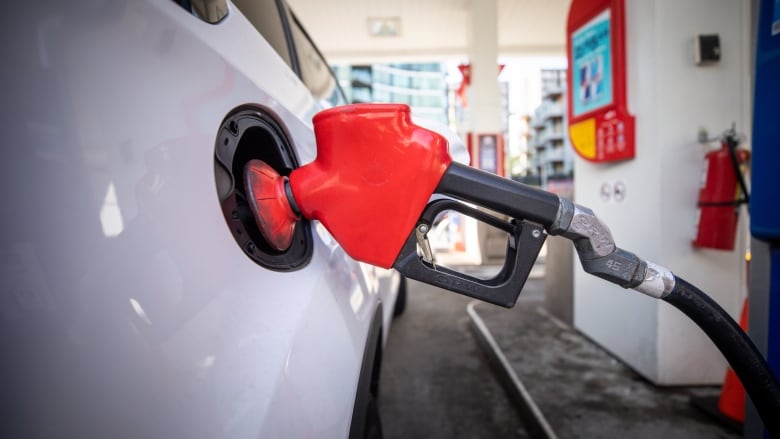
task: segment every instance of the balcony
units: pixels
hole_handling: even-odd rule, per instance
[[[565,88],[559,84],[548,86],[548,87],[544,88],[542,95],[543,100],[552,99],[562,96],[565,92]]]

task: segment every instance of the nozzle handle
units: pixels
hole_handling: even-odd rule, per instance
[[[436,286],[497,305],[509,308],[514,305],[526,281],[541,248],[546,238],[546,234],[541,226],[527,221],[505,221],[452,199],[439,199],[428,204],[414,229],[407,239],[393,267],[406,277]],[[427,261],[418,254],[417,247],[418,240],[414,232],[422,225],[426,226],[426,230],[431,230],[438,214],[449,209],[474,218],[508,233],[508,238],[504,265],[494,277],[489,279],[480,279]]]

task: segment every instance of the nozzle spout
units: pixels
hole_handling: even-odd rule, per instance
[[[293,208],[289,198],[288,182],[286,178],[281,176],[276,170],[261,160],[251,160],[244,166],[244,181],[247,199],[258,227],[266,242],[275,250],[284,251],[290,247],[295,230],[295,225],[300,218]]]

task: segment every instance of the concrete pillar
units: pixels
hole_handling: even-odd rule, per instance
[[[477,142],[480,134],[498,134],[501,130],[501,103],[498,79],[498,33],[497,0],[471,0],[469,27],[469,62],[471,66],[471,82],[468,92],[468,111],[470,123],[467,128],[473,145]],[[483,263],[502,263],[504,255],[507,235],[479,223],[478,234],[480,255]],[[503,156],[503,152],[497,152],[495,160]],[[472,157],[472,162],[479,161],[479,157]],[[499,147],[503,147],[503,142],[499,142]],[[475,148],[470,153],[475,154]]]
[[[469,25],[469,61],[471,65],[471,83],[468,95],[471,124],[469,128],[472,133],[498,133],[501,128],[500,94],[498,80],[498,69],[497,0],[471,0],[471,11]]]

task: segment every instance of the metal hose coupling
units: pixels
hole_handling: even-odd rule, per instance
[[[589,273],[625,288],[631,288],[655,298],[662,298],[669,294],[674,286],[674,276],[669,270],[656,264],[642,260],[634,254],[617,247],[609,229],[590,209],[573,203],[568,199],[560,198],[560,206],[556,219],[548,231],[552,235],[559,235],[572,240],[584,270]]]
[[[641,284],[633,289],[647,295],[658,299],[662,299],[666,297],[671,293],[675,286],[675,277],[672,271],[664,267],[649,261],[645,261],[646,266],[645,279]]]

